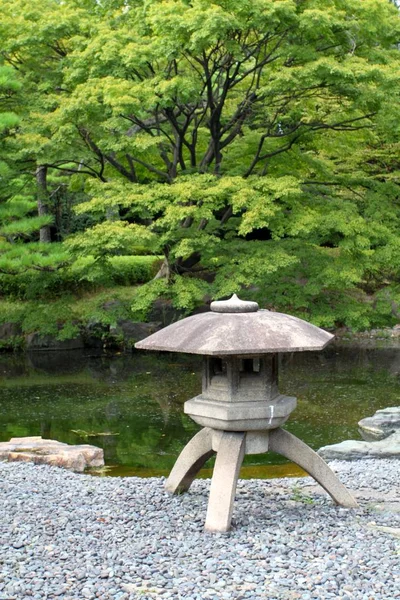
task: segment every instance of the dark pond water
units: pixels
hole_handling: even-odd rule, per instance
[[[111,467],[105,474],[151,476],[168,474],[180,450],[199,428],[184,414],[182,407],[185,400],[199,393],[201,386],[201,358],[188,356],[140,354],[113,356],[93,356],[78,352],[57,352],[16,356],[0,355],[0,442],[13,437],[39,435],[72,444],[90,443],[104,448],[107,466]],[[357,423],[360,418],[373,414],[377,409],[400,404],[400,348],[383,348],[379,349],[329,346],[324,352],[281,355],[280,391],[298,397],[298,407],[285,426],[314,448],[352,438],[359,439]],[[266,477],[299,474],[299,469],[275,454],[246,457],[241,477]],[[205,470],[202,475],[209,475],[210,471]]]

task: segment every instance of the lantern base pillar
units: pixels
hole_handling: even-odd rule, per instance
[[[254,431],[247,431],[245,434],[245,455],[263,454],[269,450],[269,430],[256,430]],[[212,430],[212,445],[214,452],[218,454],[220,450],[220,445],[223,439],[224,435],[228,431],[216,430]]]
[[[237,432],[223,432],[219,442],[212,480],[205,524],[205,530],[211,532],[226,532],[230,529],[235,495],[240,470],[245,453],[245,442],[246,434]]]
[[[284,456],[301,467],[319,483],[338,505],[347,508],[357,508],[358,504],[352,495],[340,481],[336,475],[322,458],[306,444],[288,431],[278,428],[270,433],[270,442],[269,449]]]
[[[213,449],[212,440],[213,431],[209,428],[203,428],[192,438],[184,448],[178,458],[171,472],[165,485],[165,490],[173,494],[178,494],[187,491],[199,471],[205,463],[215,452]]]
[[[209,458],[216,452],[216,460],[212,478],[205,527],[206,531],[215,532],[226,532],[230,530],[235,493],[240,470],[245,454],[261,453],[269,450],[281,454],[301,467],[321,485],[338,505],[348,508],[357,508],[358,504],[351,494],[321,457],[306,444],[292,434],[280,428],[267,431],[238,432],[216,430],[206,427],[199,431],[185,447],[178,458],[165,485],[166,490],[174,495],[188,490],[197,473]]]

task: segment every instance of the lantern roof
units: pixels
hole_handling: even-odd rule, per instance
[[[242,301],[234,294],[230,300],[211,302],[210,311],[185,318],[166,327],[135,344],[135,348],[158,351],[179,352],[193,354],[222,356],[227,355],[257,355],[269,353],[322,350],[335,336],[299,318],[290,315],[258,308],[257,302]]]

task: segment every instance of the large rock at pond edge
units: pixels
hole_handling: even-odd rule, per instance
[[[7,322],[0,324],[0,341],[6,341],[11,340],[17,336],[21,336],[22,332],[20,325],[12,322]]]
[[[400,431],[382,440],[373,442],[350,440],[344,441],[340,443],[323,447],[318,450],[318,454],[326,460],[356,460],[368,458],[400,458]]]
[[[366,458],[400,458],[400,407],[390,407],[385,409],[377,411],[374,416],[365,418],[359,421],[360,432],[364,439],[363,441],[349,440],[336,444],[323,447],[317,452],[326,460],[356,460]]]
[[[390,407],[382,410],[377,410],[374,416],[365,418],[359,421],[360,432],[365,441],[375,441],[384,439],[394,433],[400,431],[400,407]]]
[[[40,436],[34,437],[13,438],[8,442],[4,442],[0,443],[0,460],[12,462],[32,462],[35,464],[47,464],[53,466],[62,467],[77,472],[82,472],[89,467],[100,467],[104,466],[104,456],[103,449],[88,445],[81,445],[73,446],[53,440],[47,439],[42,439]]]
[[[161,329],[162,325],[160,322],[151,322],[147,323],[141,322],[135,322],[127,320],[118,320],[118,328],[121,332],[123,336],[125,342],[129,342],[132,344],[141,340]]]
[[[58,340],[55,336],[47,335],[41,335],[38,333],[27,334],[25,338],[27,350],[33,350],[37,351],[44,350],[72,350],[81,349],[85,347],[84,339],[80,336],[72,339]]]

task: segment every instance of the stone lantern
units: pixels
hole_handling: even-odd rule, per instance
[[[240,469],[245,454],[257,454],[271,451],[279,453],[303,468],[327,491],[337,504],[348,508],[358,506],[355,500],[324,461],[311,448],[287,431],[281,428],[296,406],[296,398],[282,395],[278,390],[278,353],[321,350],[332,340],[334,336],[303,320],[289,315],[260,309],[256,302],[242,301],[235,294],[230,300],[211,302],[211,311],[183,319],[138,342],[134,347],[141,349],[199,354],[204,356],[202,393],[184,404],[184,410],[194,421],[203,427],[183,449],[166,483],[167,492],[176,493],[187,491],[199,470],[212,455],[216,454],[205,526],[206,530],[224,532],[230,528],[235,492]]]

